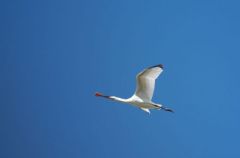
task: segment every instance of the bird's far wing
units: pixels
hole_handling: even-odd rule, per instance
[[[145,112],[148,112],[146,113],[150,114],[150,110],[146,108],[139,108]]]
[[[135,92],[135,96],[136,95],[146,101],[151,101],[153,94],[155,86],[155,81],[161,73],[163,70],[163,65],[159,64],[160,65],[153,66],[148,68],[144,70],[138,74],[136,80],[137,78],[137,87]]]

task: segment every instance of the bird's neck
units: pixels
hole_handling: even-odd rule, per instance
[[[110,96],[109,99],[111,99],[115,101],[126,103],[127,101],[127,99],[121,98],[114,96]]]

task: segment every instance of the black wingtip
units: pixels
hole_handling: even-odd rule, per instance
[[[157,67],[161,67],[159,68],[163,69],[163,65],[161,64],[160,64],[153,66],[149,67],[149,69],[152,68]]]

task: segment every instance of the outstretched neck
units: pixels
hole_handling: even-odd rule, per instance
[[[126,103],[127,101],[127,99],[121,98],[114,96],[109,96],[109,99],[111,99],[115,101]]]

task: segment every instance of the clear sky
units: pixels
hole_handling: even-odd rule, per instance
[[[125,157],[154,158],[239,158],[240,134],[240,106],[239,102],[240,94],[240,2],[236,0],[201,0],[197,1],[185,0],[157,0],[153,1],[131,0],[112,1],[108,0],[43,0],[39,1],[27,0],[2,0],[0,4],[0,66],[1,71],[0,142],[0,157],[5,158],[119,158]],[[135,75],[146,67],[162,63],[166,68],[157,81],[155,93],[153,100],[175,110],[174,114],[161,111],[154,111],[149,115],[134,107],[94,97],[96,91],[125,98],[130,97],[135,90]]]

